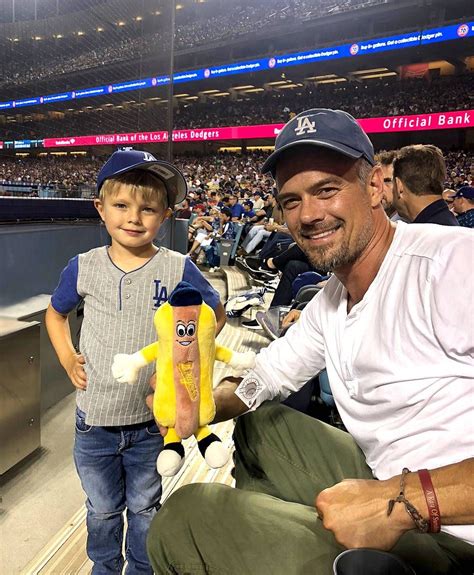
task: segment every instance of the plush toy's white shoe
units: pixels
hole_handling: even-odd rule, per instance
[[[172,449],[164,449],[159,455],[157,459],[157,470],[160,475],[164,477],[168,477],[176,475],[181,468],[184,462],[184,457],[181,457],[179,453],[178,453]]]
[[[214,441],[206,448],[204,457],[207,464],[212,468],[220,468],[224,466],[229,459],[230,454],[229,450],[225,447],[221,441]]]

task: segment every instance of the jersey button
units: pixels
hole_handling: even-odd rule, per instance
[[[125,295],[125,299],[129,299],[131,296],[132,295],[128,293],[126,294]]]
[[[127,278],[125,282],[128,286],[129,285],[132,283],[132,280],[128,278]]]

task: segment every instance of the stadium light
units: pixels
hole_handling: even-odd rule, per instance
[[[337,78],[337,75],[333,74],[328,74],[326,75],[315,76],[304,78],[307,80],[321,80],[333,78]]]
[[[264,88],[252,88],[254,89],[245,90],[245,93],[255,93],[265,91]]]
[[[269,86],[276,86],[280,85],[287,84],[287,81],[285,80],[281,80],[283,81],[276,81],[268,83],[266,84]]]
[[[206,95],[210,94],[217,93],[220,91],[216,89],[210,89],[212,90],[201,91],[200,94],[204,94]]]
[[[102,27],[98,27],[97,30],[97,32],[103,32],[104,30],[104,28]]]
[[[175,8],[177,9],[175,10],[179,10],[183,9],[184,5],[182,4],[176,4]]]
[[[139,22],[143,20],[144,19],[140,16],[136,16],[135,19],[135,21]]]
[[[176,98],[187,97],[191,95],[188,93],[183,93],[179,94],[175,94],[174,97]]]
[[[119,21],[118,23],[117,21],[117,26],[122,27],[126,25],[126,22],[124,21]]]
[[[254,88],[254,85],[245,85],[241,86],[237,86],[232,88],[234,90],[245,90],[250,88]]]
[[[160,10],[156,10],[153,14],[157,16],[161,15],[161,11]]]
[[[315,83],[320,84],[325,84],[336,83],[345,82],[348,80],[345,78],[333,78],[335,79],[330,79],[318,81]]]
[[[81,31],[78,31],[77,34],[78,36],[82,36],[85,35],[85,32]]]
[[[358,76],[358,78],[365,79],[372,79],[386,77],[393,76],[397,76],[397,73],[395,72],[384,72],[386,73],[371,74],[362,76]]]
[[[388,71],[388,68],[384,67],[386,68],[378,68],[363,70],[356,71],[352,72],[353,75],[357,75],[368,74],[372,73],[383,72]]]
[[[228,96],[231,94],[228,92],[219,92],[211,95],[211,97],[223,97]]]

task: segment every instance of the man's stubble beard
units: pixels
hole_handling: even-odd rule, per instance
[[[373,225],[372,220],[368,220],[365,226],[363,226],[355,244],[351,249],[349,243],[349,238],[345,237],[340,245],[336,247],[334,245],[328,246],[317,247],[310,250],[305,248],[304,244],[305,240],[299,233],[298,236],[300,240],[299,244],[311,264],[315,269],[326,272],[332,272],[337,269],[354,263],[360,256],[363,252],[368,244],[373,234]],[[346,224],[343,224],[340,229],[344,230]]]

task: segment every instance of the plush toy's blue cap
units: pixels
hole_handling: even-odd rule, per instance
[[[171,294],[168,301],[171,306],[177,307],[181,307],[195,305],[201,305],[203,301],[201,293],[192,285],[188,282],[184,281],[180,281],[177,285]]]

